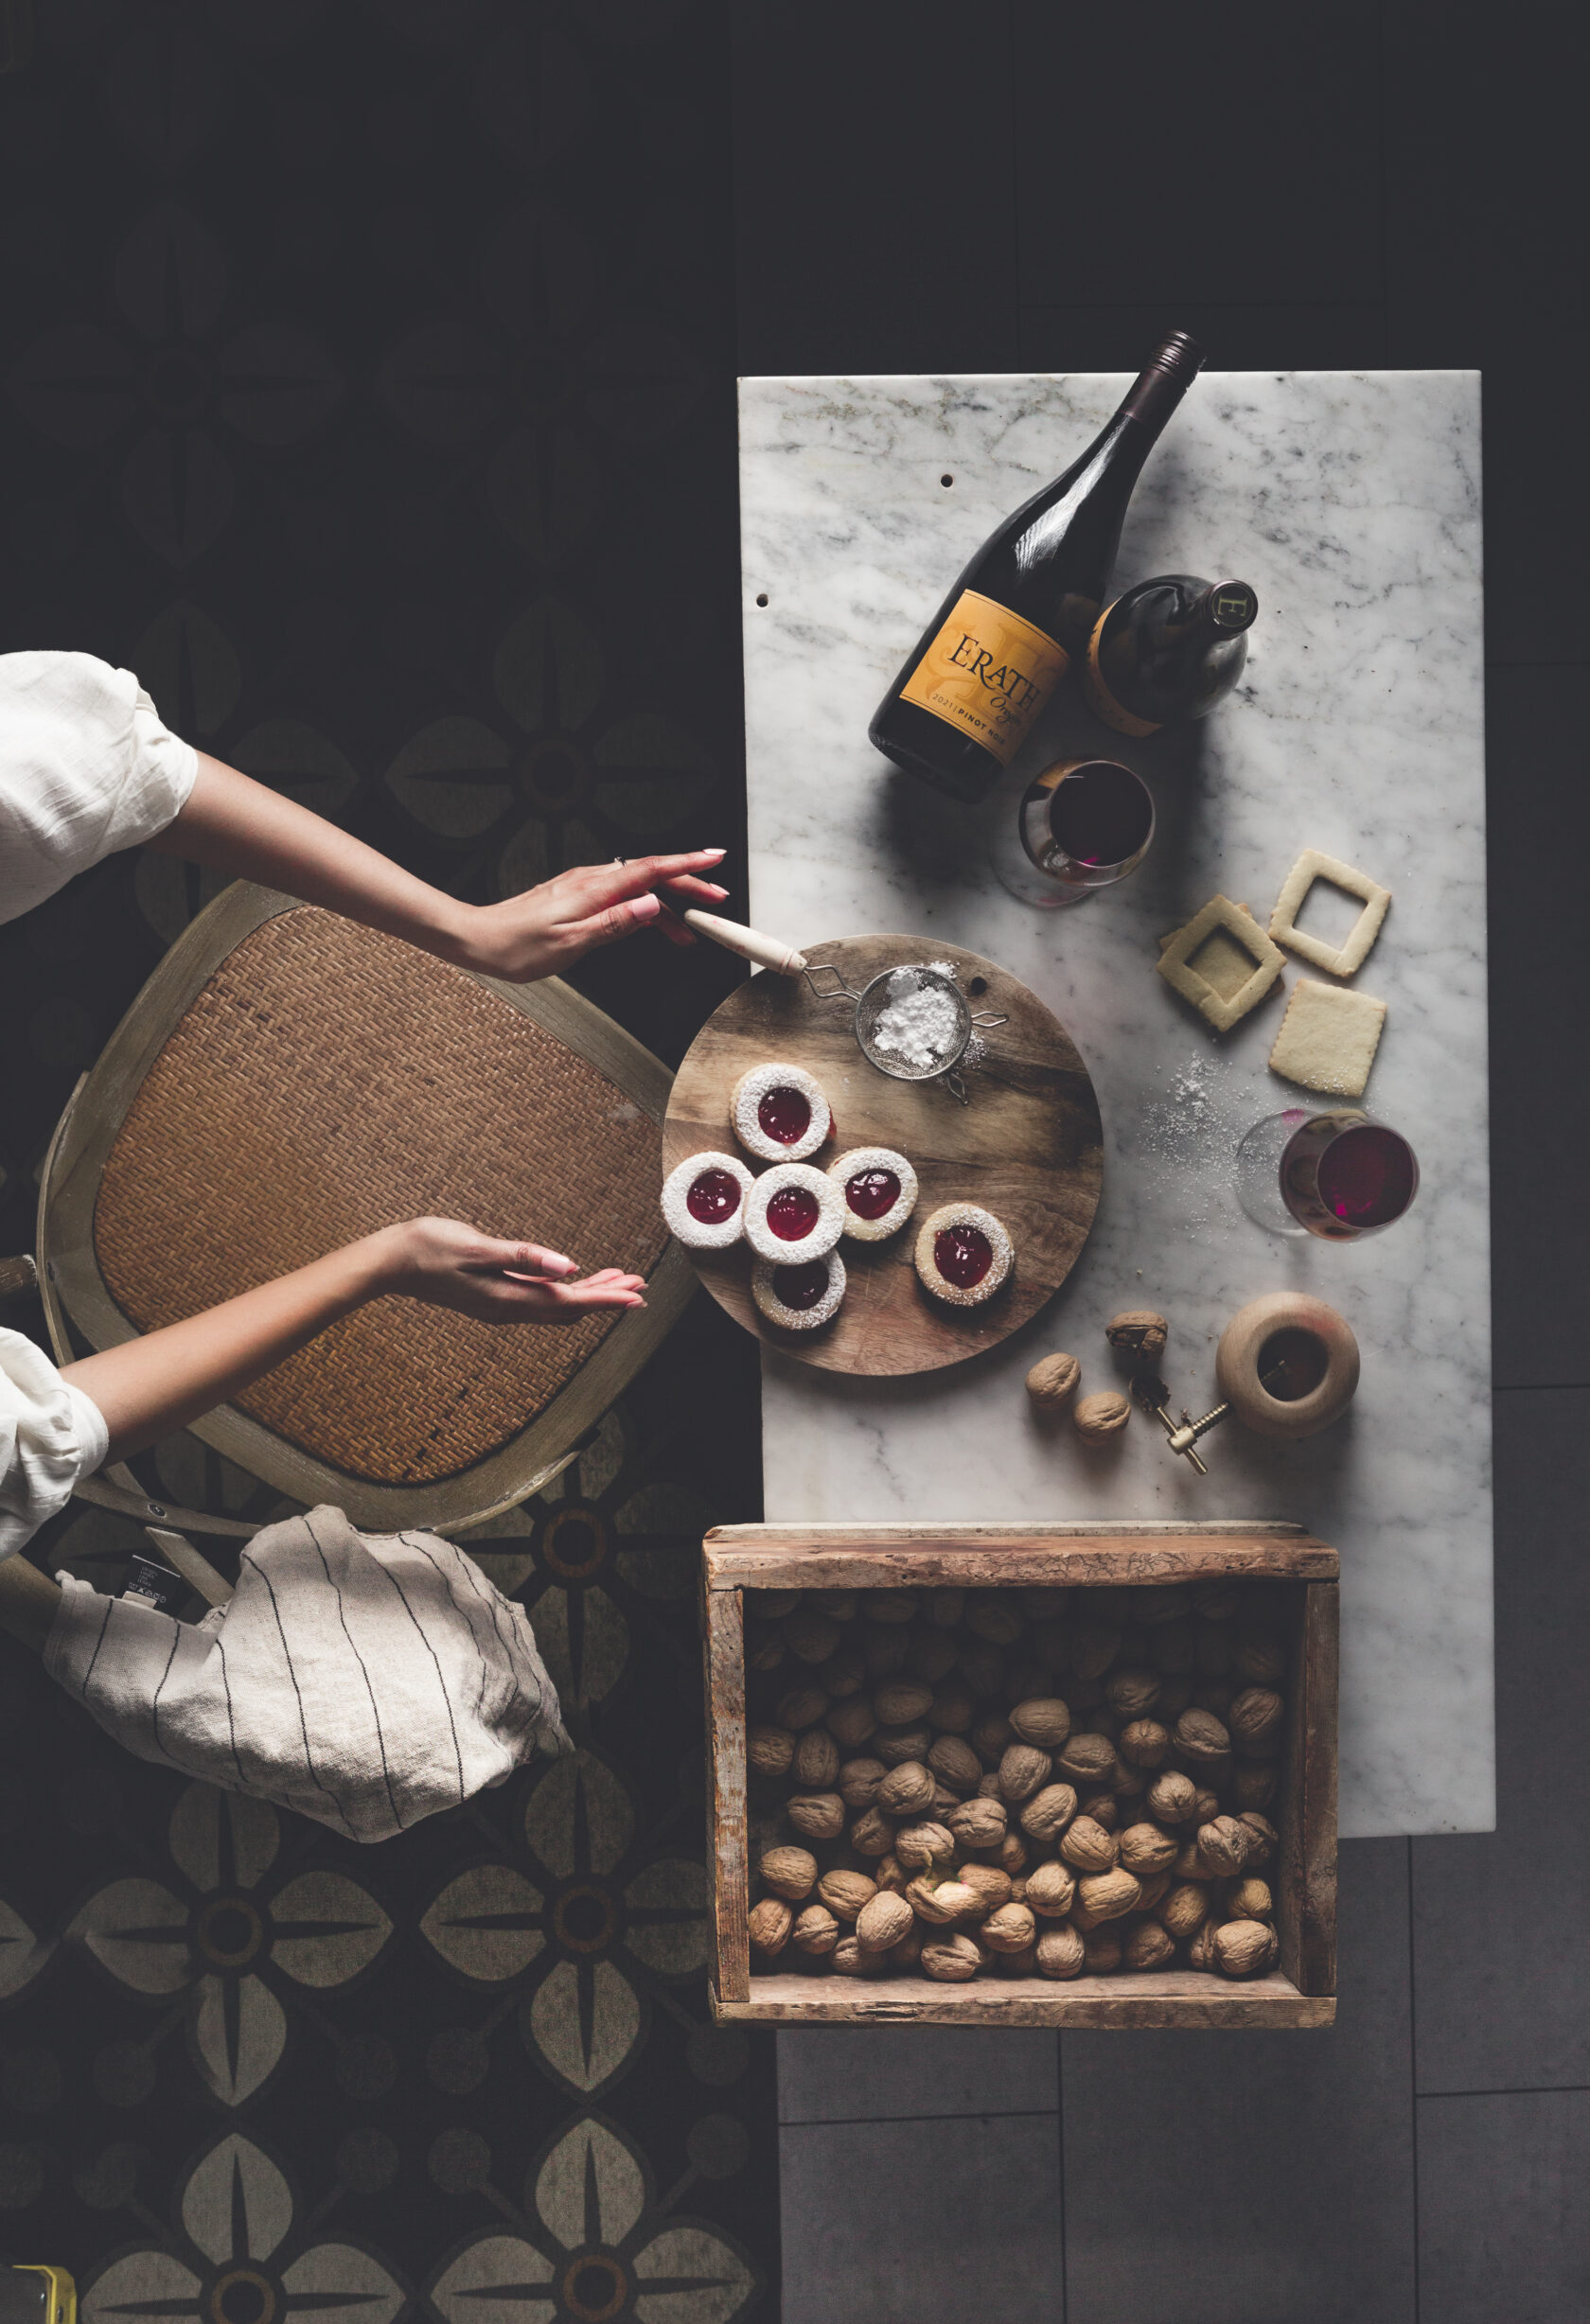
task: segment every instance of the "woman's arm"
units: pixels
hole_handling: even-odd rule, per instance
[[[124,1459],[230,1399],[335,1322],[370,1299],[397,1293],[497,1323],[566,1324],[594,1311],[644,1306],[644,1278],[611,1269],[574,1281],[574,1261],[537,1245],[496,1241],[454,1221],[421,1219],[378,1232],[200,1314],[63,1367],[63,1376],[83,1391],[103,1413],[110,1435],[109,1459]]]
[[[575,869],[497,906],[470,906],[430,886],[339,828],[219,761],[200,753],[198,777],[185,806],[150,846],[236,877],[247,877],[406,941],[461,966],[520,983],[561,971],[590,950],[656,921],[674,942],[694,942],[683,924],[663,910],[655,889],[686,905],[721,902],[728,891],[702,876],[723,860],[722,848]]]

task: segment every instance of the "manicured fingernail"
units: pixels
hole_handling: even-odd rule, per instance
[[[632,916],[638,921],[648,921],[657,917],[662,908],[656,894],[648,892],[634,899],[631,906]]]
[[[699,853],[711,860],[721,861],[727,854],[727,850],[723,848],[713,848],[699,851]]]

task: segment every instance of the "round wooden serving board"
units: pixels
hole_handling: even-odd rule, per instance
[[[729,1095],[739,1075],[764,1061],[792,1061],[818,1077],[833,1104],[837,1136],[810,1159],[822,1168],[852,1147],[884,1144],[906,1154],[921,1183],[917,1208],[904,1230],[881,1245],[842,1239],[847,1294],[832,1323],[808,1333],[787,1332],[762,1319],[750,1294],[753,1255],[743,1241],[723,1253],[689,1252],[700,1279],[727,1312],[764,1342],[813,1365],[847,1374],[905,1376],[950,1365],[1002,1340],[1037,1312],[1068,1277],[1089,1231],[1102,1191],[1103,1155],[1100,1110],[1088,1073],[1068,1033],[1027,986],[976,953],[919,938],[874,935],[804,946],[808,962],[834,964],[854,992],[887,967],[950,962],[975,1012],[1006,1012],[1010,1022],[985,1034],[983,1062],[964,1074],[970,1102],[963,1108],[941,1085],[894,1082],[865,1062],[854,1038],[852,1003],[819,1000],[804,978],[759,972],[720,1004],[690,1047],[673,1084],[663,1130],[663,1173],[696,1152],[740,1152],[729,1122]],[[931,1210],[954,1199],[979,1204],[1003,1221],[1016,1249],[1013,1276],[986,1306],[962,1310],[938,1301],[922,1287],[911,1260],[916,1231]]]

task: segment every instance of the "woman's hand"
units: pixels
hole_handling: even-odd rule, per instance
[[[663,906],[668,901],[682,907],[721,904],[729,891],[700,875],[717,867],[726,851],[709,848],[683,854],[642,857],[622,863],[574,868],[533,889],[494,906],[464,907],[462,965],[516,983],[560,972],[592,949],[653,924],[677,945],[695,942],[693,933]]]
[[[498,1241],[456,1221],[423,1217],[385,1231],[377,1240],[380,1290],[412,1297],[495,1324],[561,1325],[575,1322],[593,1311],[645,1307],[645,1277],[610,1268],[578,1279],[574,1259],[533,1243]]]

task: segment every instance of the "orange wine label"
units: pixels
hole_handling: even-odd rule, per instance
[[[1088,705],[1102,720],[1122,734],[1141,738],[1159,731],[1159,722],[1146,721],[1132,714],[1118,702],[1104,681],[1100,668],[1099,650],[1103,629],[1111,608],[1107,607],[1095,625],[1089,638],[1082,678],[1082,689]]]
[[[1068,664],[1069,657],[1056,642],[1005,607],[973,590],[963,591],[902,690],[900,698],[929,712],[988,748],[1003,765],[1008,765]]]

